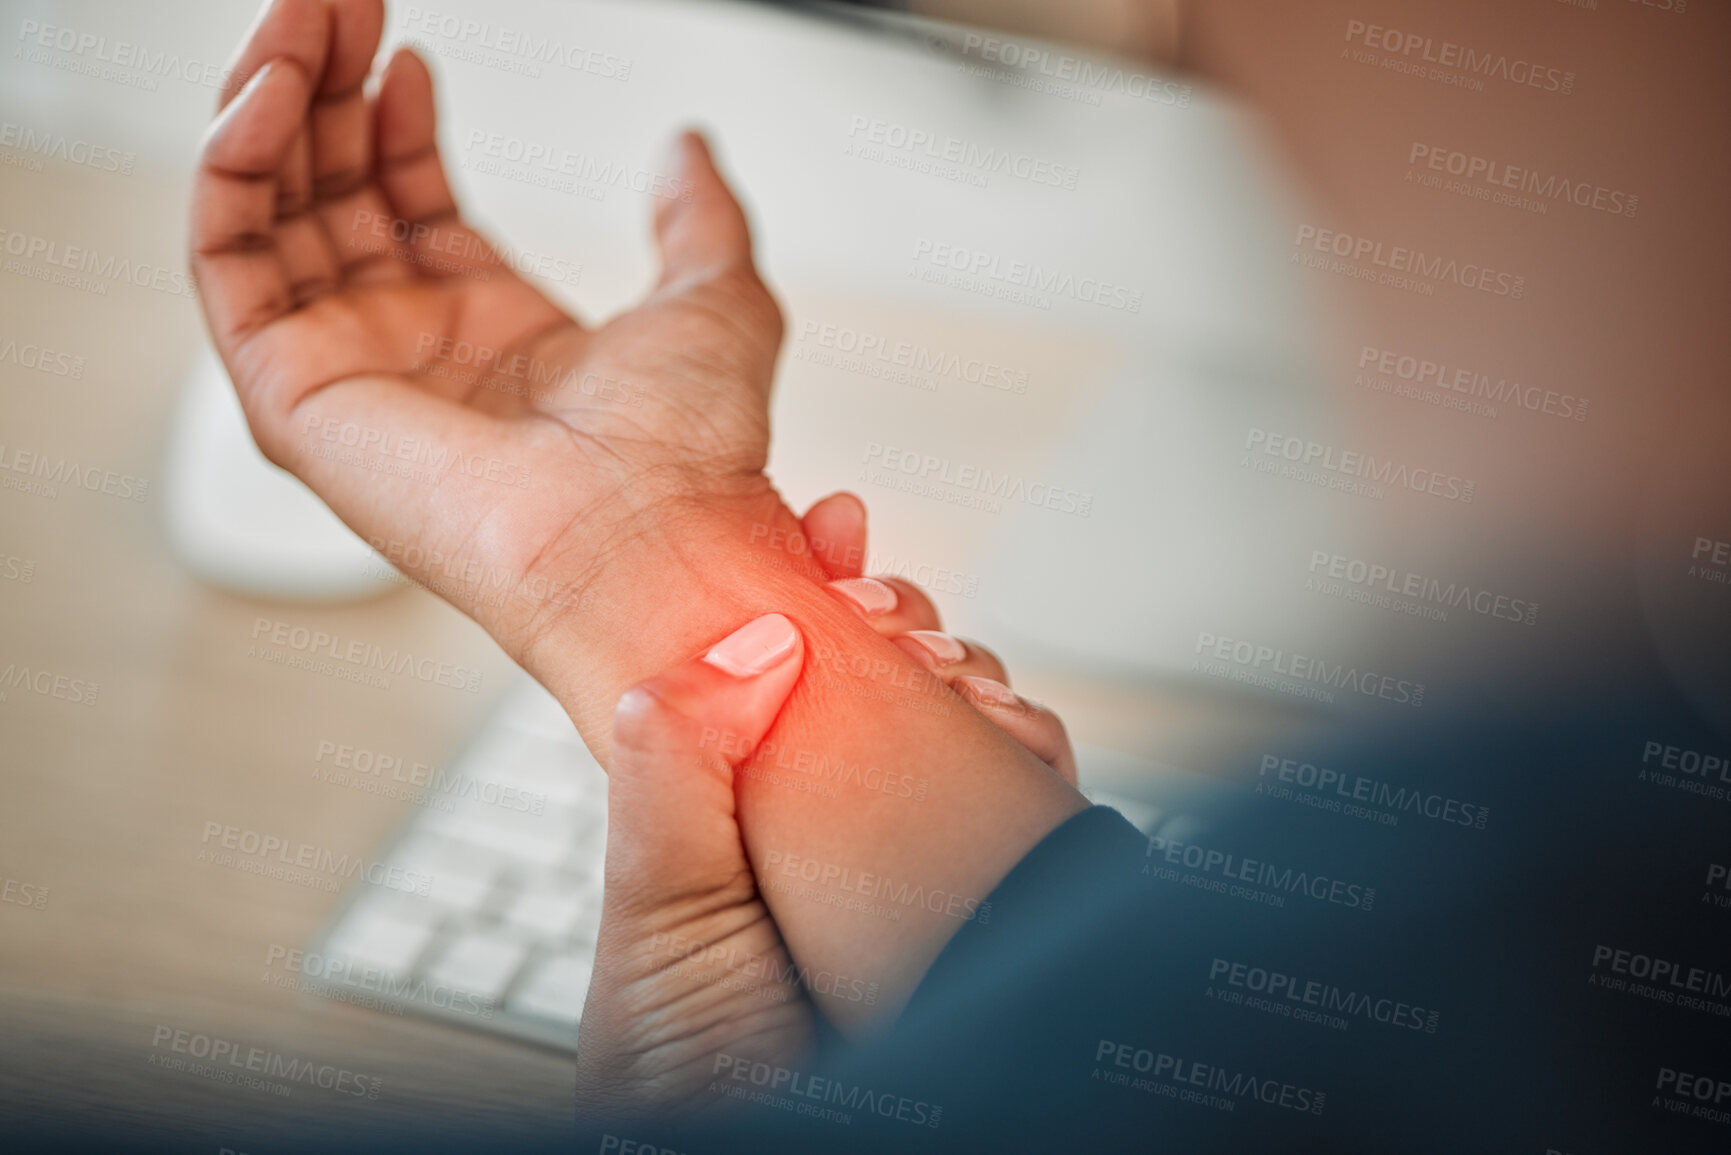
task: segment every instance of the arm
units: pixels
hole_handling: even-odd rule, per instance
[[[438,157],[430,76],[412,52],[396,54],[370,100],[364,88],[384,18],[379,0],[274,0],[243,47],[196,179],[190,241],[208,323],[265,455],[306,481],[359,535],[486,628],[514,659],[557,695],[604,766],[612,759],[612,707],[626,688],[693,655],[765,611],[788,615],[829,675],[804,675],[768,737],[780,751],[825,753],[862,767],[928,780],[922,801],[842,782],[828,799],[749,775],[739,790],[742,830],[754,863],[776,853],[895,876],[928,889],[982,897],[1027,849],[1085,803],[1072,788],[949,691],[930,683],[917,659],[878,635],[821,584],[827,576],[812,558],[767,552],[753,542],[799,525],[765,477],[769,391],[782,328],[777,306],[753,268],[746,220],[696,137],[681,138],[671,164],[680,194],[659,203],[654,220],[664,273],[645,303],[595,329],[581,325],[520,279],[461,220]],[[955,919],[925,911],[870,924],[828,905],[770,895],[769,908],[799,964],[868,975],[881,986],[878,1014],[897,1009],[954,929]],[[876,688],[925,683],[924,709],[901,709],[887,727]],[[597,378],[628,383],[642,405],[624,405],[582,387]],[[405,457],[448,463],[435,483],[395,464]],[[859,1007],[826,1007],[844,1030],[865,1025]],[[866,675],[836,674],[833,655],[846,655]],[[487,373],[474,374],[475,348],[489,350]],[[398,240],[370,225],[401,221]]]

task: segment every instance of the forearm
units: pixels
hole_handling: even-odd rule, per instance
[[[742,503],[725,518],[678,519],[630,539],[585,584],[582,612],[567,614],[525,658],[525,666],[561,699],[604,766],[608,764],[612,707],[625,688],[695,653],[756,615],[776,610],[796,621],[806,641],[806,672],[739,784],[740,825],[764,896],[799,967],[821,980],[817,1003],[843,1030],[854,1030],[898,1010],[943,945],[1025,851],[1086,802],[1047,768],[822,589],[824,574],[809,555],[766,546],[797,530],[797,523],[772,495]]]

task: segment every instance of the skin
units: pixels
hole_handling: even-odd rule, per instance
[[[670,1110],[690,1114],[727,1110],[731,1102],[708,1092],[718,1065],[751,1060],[799,1070],[812,1046],[821,991],[840,991],[862,1002],[872,991],[858,975],[801,971],[791,958],[748,858],[737,817],[735,788],[746,751],[763,739],[799,677],[806,653],[796,632],[791,647],[763,672],[743,676],[694,657],[628,690],[615,709],[604,905],[592,979],[578,1037],[577,1102],[585,1120],[627,1119]],[[1047,763],[1060,774],[1074,763],[1063,727],[1054,716],[1007,691],[1002,664],[980,646],[937,632],[938,615],[924,595],[910,588],[895,610],[865,618],[877,632],[929,656],[931,642],[954,660],[931,659],[932,670],[950,684],[988,672],[1006,707],[983,712],[1031,750],[1053,752]],[[803,519],[806,538],[847,547],[842,556],[864,557],[863,506],[845,493],[819,502]],[[830,564],[825,569],[845,588],[858,575],[856,566]],[[727,754],[705,735],[734,734],[740,755]],[[911,642],[903,627],[924,631],[926,643]]]
[[[753,267],[747,223],[699,138],[681,137],[666,165],[682,193],[658,203],[653,221],[663,274],[643,303],[595,328],[583,325],[515,275],[461,221],[437,154],[431,77],[412,52],[399,52],[367,88],[384,16],[380,0],[277,0],[265,9],[234,62],[234,83],[206,140],[192,195],[191,258],[208,324],[262,452],[305,482],[354,530],[476,622],[560,700],[603,766],[613,764],[616,704],[627,689],[700,653],[747,621],[773,610],[794,621],[809,657],[762,747],[882,771],[879,782],[924,782],[919,797],[838,781],[830,798],[802,788],[801,774],[748,776],[736,784],[737,826],[749,863],[792,854],[982,899],[1035,842],[1087,804],[1067,781],[824,587],[830,576],[815,558],[757,545],[801,526],[767,479],[768,400],[782,328],[778,306]],[[792,959],[804,969],[858,975],[879,985],[874,1007],[831,998],[819,1008],[845,1033],[859,1035],[893,1018],[960,922],[919,909],[895,924],[772,893],[765,904]],[[398,454],[432,446],[459,463],[434,483],[394,471]],[[628,384],[642,404],[621,404],[580,388],[593,375]],[[455,350],[457,340],[499,351],[482,378]],[[368,221],[403,220],[401,244],[375,235]],[[332,456],[350,434],[371,444],[356,457]],[[898,706],[869,695],[913,684]]]

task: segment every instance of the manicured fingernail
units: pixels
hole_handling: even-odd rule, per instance
[[[938,665],[947,665],[964,660],[967,656],[967,647],[958,639],[946,633],[932,630],[912,630],[903,635],[918,644],[929,653]]]
[[[898,596],[893,588],[885,583],[872,578],[847,578],[830,582],[827,587],[844,598],[866,617],[876,617],[894,610],[898,603]]]
[[[247,97],[260,88],[269,76],[273,74],[277,66],[277,59],[272,59],[259,68],[243,87],[237,97],[238,99]]]
[[[778,665],[793,653],[799,642],[798,632],[789,619],[778,613],[771,613],[754,620],[717,643],[704,656],[703,661],[736,677],[751,677],[761,674]]]
[[[996,680],[977,676],[964,676],[956,680],[958,685],[966,688],[968,695],[984,705],[1002,708],[1023,708],[1022,699],[1006,685]]]

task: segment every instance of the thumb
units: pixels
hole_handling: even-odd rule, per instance
[[[669,150],[668,165],[675,180],[675,192],[656,201],[653,224],[663,265],[662,285],[713,279],[723,272],[752,269],[750,230],[742,209],[718,171],[704,137],[688,130],[676,137]]]
[[[790,619],[776,612],[755,619],[715,644],[705,655],[672,668],[627,690],[615,708],[609,784],[606,889],[609,898],[660,904],[689,893],[712,893],[731,884],[751,885],[751,876],[734,816],[733,771],[764,737],[798,679],[803,663],[803,640]]]

